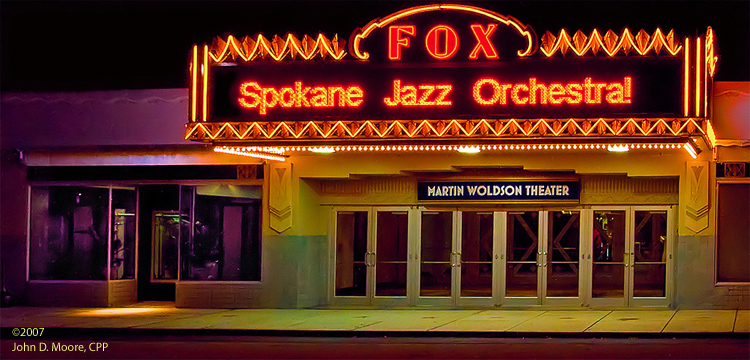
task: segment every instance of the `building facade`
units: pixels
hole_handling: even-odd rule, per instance
[[[748,236],[750,174],[750,85],[746,82],[712,82],[718,59],[712,29],[694,37],[680,37],[672,32],[638,30],[546,33],[540,37],[519,19],[465,5],[430,5],[409,9],[368,22],[344,41],[335,36],[227,37],[191,49],[190,88],[66,94],[3,94],[2,268],[5,289],[19,301],[36,305],[114,306],[149,300],[170,300],[183,307],[528,307],[643,307],[747,309],[750,304],[750,240]]]

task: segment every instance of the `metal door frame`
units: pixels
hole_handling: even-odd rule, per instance
[[[492,278],[490,286],[491,292],[491,297],[461,297],[461,283],[462,271],[461,266],[462,262],[463,240],[463,210],[458,210],[454,217],[455,237],[452,251],[455,253],[453,264],[453,287],[452,297],[456,306],[478,306],[491,307],[496,303],[497,289],[496,284],[498,280],[497,274],[498,258],[497,233],[497,223],[496,212],[492,210],[482,211],[468,211],[466,212],[487,213],[492,214]]]
[[[372,301],[370,280],[372,268],[367,265],[366,286],[366,292],[365,296],[336,296],[336,248],[338,232],[337,223],[339,212],[366,212],[368,221],[367,228],[367,251],[365,255],[365,263],[368,264],[368,256],[371,249],[372,211],[372,207],[366,206],[336,206],[331,209],[329,238],[329,267],[328,304],[332,305],[355,306],[362,306],[371,305]]]
[[[456,283],[457,271],[456,262],[456,242],[459,241],[460,233],[456,230],[460,231],[460,226],[456,226],[456,222],[460,212],[456,209],[448,210],[443,209],[439,210],[429,210],[423,207],[418,207],[415,211],[417,214],[415,221],[416,232],[413,238],[414,250],[414,262],[415,266],[414,277],[414,296],[412,304],[418,306],[450,307],[455,305]],[[451,213],[452,224],[451,233],[451,251],[449,261],[451,264],[451,276],[450,274],[451,284],[450,295],[446,297],[437,297],[421,296],[421,261],[422,255],[421,251],[422,247],[422,215],[426,212],[447,213]]]
[[[368,290],[370,295],[371,303],[378,307],[405,306],[410,303],[410,288],[409,284],[413,281],[409,278],[414,271],[410,269],[415,265],[410,260],[412,238],[412,214],[408,206],[373,206],[371,210],[368,220],[370,224],[368,231],[368,250],[370,253],[370,266],[368,266]],[[406,291],[406,296],[376,296],[377,272],[377,217],[379,212],[405,212],[407,215],[407,250]]]
[[[632,307],[671,307],[673,301],[674,291],[674,259],[673,252],[675,240],[675,234],[677,230],[675,220],[675,206],[671,205],[654,205],[652,206],[633,206],[630,208],[631,224],[629,230],[631,241],[629,248],[631,255],[628,259],[630,266],[629,274],[630,280],[628,287],[629,291],[628,305]],[[635,211],[666,211],[666,240],[667,244],[665,250],[666,263],[665,270],[665,297],[637,297],[633,296],[634,288],[634,255],[633,257],[635,242]]]
[[[501,257],[500,262],[500,267],[501,273],[499,277],[501,289],[499,291],[498,304],[505,306],[526,306],[541,305],[542,294],[540,289],[542,280],[542,274],[538,266],[537,275],[537,297],[511,297],[507,296],[507,271],[508,251],[507,247],[508,241],[508,223],[507,218],[511,213],[533,211],[537,211],[539,218],[539,222],[537,228],[537,257],[536,261],[538,265],[541,257],[539,249],[544,242],[542,237],[546,238],[546,232],[542,230],[545,229],[546,220],[542,210],[527,210],[519,209],[515,211],[507,211],[499,212],[498,216],[504,216],[503,227],[494,231],[499,232],[500,250]]]
[[[583,260],[578,259],[578,295],[575,297],[555,297],[547,296],[548,275],[547,266],[551,261],[552,254],[548,254],[549,242],[553,240],[549,238],[549,213],[559,211],[578,212],[579,235],[578,240],[578,252],[580,257],[584,252],[586,229],[590,228],[585,216],[586,212],[584,208],[578,207],[572,208],[562,208],[556,208],[540,211],[544,216],[544,237],[540,236],[540,241],[539,246],[543,245],[541,258],[542,270],[537,274],[543,279],[540,283],[541,287],[538,291],[541,305],[577,306],[579,307],[584,304],[584,295],[586,291],[584,288],[586,284],[585,275],[583,270],[585,267]]]
[[[413,263],[410,259],[413,252],[411,248],[413,230],[411,208],[403,206],[394,207],[362,206],[333,206],[330,213],[329,236],[329,259],[328,304],[336,306],[374,306],[378,307],[403,306],[410,304],[410,296],[413,291],[411,284],[413,275]],[[377,233],[377,216],[379,212],[406,212],[408,217],[407,242],[407,296],[392,297],[388,296],[376,296]],[[339,212],[367,212],[367,228],[365,262],[367,268],[366,275],[366,294],[362,296],[336,296],[336,242],[338,234],[337,222]]]
[[[586,218],[589,222],[586,233],[585,242],[587,259],[586,264],[587,273],[586,278],[585,305],[595,307],[623,307],[628,305],[632,293],[631,278],[630,253],[633,248],[633,234],[631,230],[632,218],[634,213],[631,206],[613,206],[592,206],[587,212]],[[623,298],[593,298],[593,227],[594,221],[593,216],[595,211],[621,211],[625,213],[624,235],[625,239],[624,247],[625,251],[623,259],[624,266],[623,293]]]
[[[498,277],[498,294],[496,304],[506,306],[582,306],[585,300],[586,288],[586,266],[584,260],[579,261],[578,280],[578,297],[547,297],[547,266],[550,261],[547,251],[549,240],[549,213],[553,211],[571,211],[579,213],[579,254],[584,255],[585,251],[585,241],[588,224],[586,220],[586,209],[577,207],[569,210],[559,209],[529,210],[521,209],[517,211],[537,211],[539,219],[537,230],[537,296],[533,297],[510,297],[506,295],[508,248],[507,250],[508,223],[507,219],[510,212],[505,211],[496,213],[496,216],[502,218],[502,228],[496,229],[500,249],[499,269],[501,273]]]

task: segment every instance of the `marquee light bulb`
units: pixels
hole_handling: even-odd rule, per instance
[[[475,154],[481,152],[480,148],[477,146],[459,146],[457,150],[458,152],[468,154]]]

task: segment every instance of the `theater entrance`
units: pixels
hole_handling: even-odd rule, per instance
[[[330,304],[337,305],[459,307],[528,306],[668,306],[671,297],[672,249],[674,226],[670,206],[625,206],[559,209],[494,211],[490,210],[437,210],[421,207],[358,207],[333,209],[332,259]]]

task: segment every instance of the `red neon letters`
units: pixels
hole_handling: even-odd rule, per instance
[[[455,29],[446,25],[437,25],[429,30],[426,34],[425,39],[425,46],[428,53],[434,58],[438,60],[445,60],[451,58],[457,53],[459,46],[459,37]],[[497,27],[496,23],[487,24],[486,30],[481,24],[475,24],[470,26],[472,32],[477,42],[470,54],[468,58],[474,60],[478,59],[480,50],[487,59],[498,59],[499,55],[490,39]],[[416,36],[416,27],[413,25],[393,25],[388,28],[388,58],[391,60],[401,60],[402,54],[401,48],[409,48],[411,44],[411,40],[408,36]]]
[[[409,85],[401,86],[401,80],[394,80],[393,85],[393,96],[390,98],[387,97],[383,99],[385,104],[390,107],[394,107],[399,105],[408,106],[448,106],[452,105],[452,101],[446,99],[452,89],[452,85],[447,84],[439,85],[427,85],[423,84],[418,86]]]
[[[484,106],[499,105],[555,105],[568,104],[572,105],[621,104],[632,104],[632,77],[626,76],[619,82],[594,82],[592,77],[586,77],[582,82],[544,84],[533,77],[522,83],[502,83],[493,78],[482,78],[475,82],[471,89],[473,98],[476,103]],[[259,115],[266,115],[269,109],[276,107],[287,108],[334,108],[359,107],[364,101],[364,90],[358,86],[303,86],[302,81],[297,81],[291,86],[278,88],[261,86],[258,82],[246,81],[239,86],[240,97],[236,100],[243,109],[258,109]],[[383,103],[388,107],[413,106],[433,107],[438,106],[452,106],[451,93],[453,89],[453,84],[402,84],[402,80],[397,79],[392,82],[392,96],[383,98]]]
[[[268,109],[277,106],[284,108],[301,107],[326,108],[335,107],[337,102],[339,107],[358,107],[363,101],[364,94],[362,89],[356,85],[345,88],[341,86],[328,86],[304,87],[301,81],[295,82],[293,87],[282,87],[278,90],[272,87],[261,87],[259,83],[250,81],[240,84],[240,96],[238,100],[241,107],[250,109],[257,108],[260,115],[266,115]],[[338,102],[335,101],[338,94]]]
[[[468,58],[474,60],[478,59],[480,49],[488,59],[498,59],[499,56],[493,45],[488,38],[494,33],[498,24],[489,24],[487,30],[484,30],[481,25],[475,24],[470,26],[471,29],[478,42],[470,54]]]
[[[508,93],[510,93],[510,101],[516,105],[526,105],[547,104],[558,105],[563,103],[574,104],[601,104],[605,101],[610,104],[630,104],[632,100],[632,77],[624,77],[623,82],[603,83],[594,83],[591,77],[586,77],[582,83],[569,83],[565,85],[558,83],[546,84],[538,82],[536,78],[529,78],[528,83],[508,84],[501,84],[495,79],[487,78],[481,79],[474,84],[472,94],[475,101],[480,105],[509,104]]]
[[[404,26],[393,26],[389,27],[389,37],[388,56],[390,60],[401,60],[401,47],[410,47],[410,39],[406,37],[402,37],[402,34],[411,36],[415,36],[416,32],[415,26],[411,25]]]
[[[458,35],[454,29],[445,25],[438,25],[429,30],[425,39],[425,45],[429,54],[436,59],[441,60],[449,59],[457,52],[459,43]],[[442,46],[441,47],[440,39],[444,39]]]

